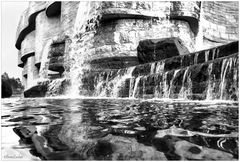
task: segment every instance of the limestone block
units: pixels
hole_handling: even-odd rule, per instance
[[[203,33],[204,37],[212,42],[210,42],[206,40],[205,41],[205,45],[212,46],[217,45],[222,42],[223,43],[227,43],[229,42],[238,40],[238,29],[239,31],[238,24],[238,2],[216,1],[212,2],[203,2],[203,11],[202,15],[205,23],[203,25]],[[216,42],[214,45],[213,41],[214,42]]]
[[[37,85],[35,86],[34,86],[24,91],[24,97],[28,98],[29,97],[44,97],[46,93],[47,89],[47,86],[43,85]]]
[[[114,57],[110,57],[95,59],[90,62],[92,69],[119,69],[128,67],[133,66],[135,66],[139,64],[138,59],[137,57],[131,56],[120,57],[116,57],[112,56]]]
[[[189,53],[188,49],[182,45],[182,43],[180,39],[176,38],[165,38],[155,40],[157,39],[146,40],[140,41],[137,49],[138,53],[138,58],[140,63],[145,63],[157,61],[168,58],[180,55],[184,55]]]
[[[73,1],[65,1],[61,2],[61,20],[62,30],[64,33],[64,34],[69,36],[73,34],[73,29],[75,24],[75,20],[77,16],[77,14],[78,8],[81,2]]]

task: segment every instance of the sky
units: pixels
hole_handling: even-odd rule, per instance
[[[3,2],[2,0],[1,11],[1,74],[5,72],[7,72],[10,78],[11,77],[18,78],[22,79],[22,68],[21,68],[17,66],[18,58],[18,51],[15,47],[16,32],[19,20],[22,13],[28,6],[28,2],[21,1],[15,2],[7,1]]]

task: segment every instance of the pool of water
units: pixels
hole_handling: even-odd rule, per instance
[[[2,159],[5,160],[238,160],[238,102],[210,101],[197,101],[165,100],[146,100],[124,99],[107,99],[77,98],[73,99],[67,98],[39,98],[31,99],[12,98],[8,99],[2,99],[1,121],[2,141]]]

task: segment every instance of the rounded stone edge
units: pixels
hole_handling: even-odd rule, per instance
[[[52,1],[54,2],[49,1],[47,4],[46,11],[45,10],[47,17],[51,17],[58,16],[61,14],[61,2],[59,1]]]
[[[16,41],[15,46],[19,51],[21,48],[21,44],[27,34],[28,34],[34,30],[35,30],[35,21],[36,17],[38,14],[46,9],[45,2],[29,2],[29,6],[28,7],[23,13],[21,16],[18,26],[16,37]]]

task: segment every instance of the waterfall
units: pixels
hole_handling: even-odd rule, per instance
[[[87,64],[86,65],[86,61],[88,58],[87,48],[88,44],[87,41],[93,36],[91,32],[87,32],[86,29],[87,22],[90,18],[93,15],[90,15],[91,6],[91,2],[83,1],[81,1],[78,9],[74,27],[72,42],[70,46],[69,58],[70,62],[70,79],[71,83],[69,88],[67,91],[67,95],[72,96],[76,96],[80,95],[80,90],[82,87],[82,79],[84,74],[84,70],[89,68]]]
[[[186,99],[187,95],[186,93],[187,91],[185,85],[186,79],[188,79],[187,76],[188,78],[189,67],[187,67],[184,72],[182,83],[182,85],[180,91],[178,95],[178,98],[185,99]]]
[[[180,70],[180,69],[177,70],[176,71],[175,69],[174,74],[170,82],[169,88],[167,92],[167,96],[166,94],[167,98],[171,98],[170,97],[171,92],[172,90],[173,85],[174,87],[173,82],[177,74]]]
[[[136,78],[134,87],[131,88],[133,88],[133,92],[131,96],[129,97],[132,98],[136,98],[138,86],[141,78],[141,76],[140,76]]]
[[[212,77],[213,63],[210,63],[208,67],[208,75],[209,79],[208,83],[207,92],[206,99],[208,100],[212,100],[213,98],[213,93],[214,79],[213,81]]]
[[[232,68],[233,62],[233,58],[228,58],[230,59],[224,59],[222,64],[221,73],[221,77],[220,92],[220,99],[223,99],[221,100],[225,99],[224,96],[225,89],[226,83],[226,78],[227,80],[226,76],[227,72],[228,71]]]
[[[125,88],[123,86],[127,83],[125,83],[127,79],[132,79],[132,73],[135,68],[136,67],[131,67],[126,69],[121,69],[116,72],[116,74],[115,75],[112,71],[108,73],[109,72],[104,72],[95,78],[95,92],[94,96],[105,97],[119,97],[119,92]],[[103,76],[107,75],[106,78]],[[130,85],[130,82],[129,83]]]

